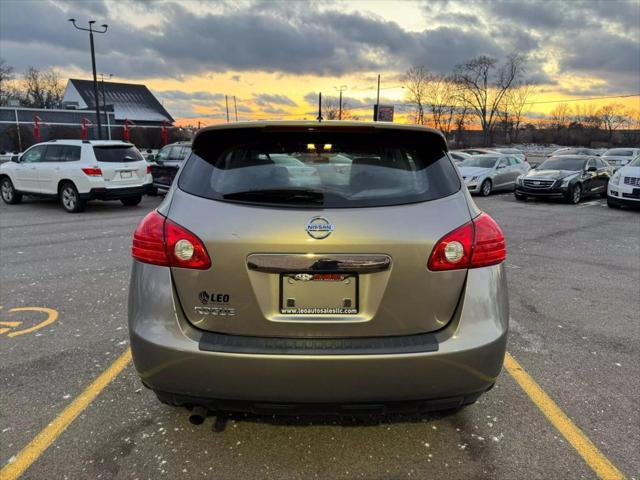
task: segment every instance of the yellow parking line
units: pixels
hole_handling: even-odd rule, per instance
[[[131,352],[128,348],[104,371],[48,425],[27,445],[19,452],[14,461],[4,466],[0,472],[0,480],[15,480],[26,471],[32,463],[36,461],[46,450],[75,419],[128,364],[131,360]]]
[[[507,370],[533,402],[542,412],[553,425],[573,447],[595,473],[603,480],[624,480],[624,476],[571,420],[508,352],[505,358],[504,365]]]

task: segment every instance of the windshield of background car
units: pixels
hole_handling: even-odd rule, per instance
[[[104,146],[93,146],[94,151],[96,158],[99,162],[109,162],[113,163],[118,162],[130,162],[144,160],[143,156],[134,146],[118,145],[106,145]]]
[[[567,149],[565,150],[559,150],[553,153],[553,156],[578,155],[587,155],[592,154],[591,152],[585,149]]]
[[[617,148],[615,149],[611,149],[606,151],[603,155],[604,156],[632,156],[634,153],[634,151],[630,149],[625,149]]]
[[[498,158],[494,156],[475,156],[477,157],[467,159],[462,162],[458,167],[470,167],[489,168],[493,168]]]
[[[640,156],[638,156],[628,164],[630,165],[628,166],[636,167],[640,167]]]
[[[578,171],[582,171],[588,159],[578,158],[553,158],[547,160],[541,164],[538,170],[561,170]]]
[[[213,141],[195,148],[178,180],[179,188],[189,193],[214,200],[293,207],[319,206],[325,208],[340,208],[384,206],[420,202],[441,198],[459,191],[461,186],[454,166],[437,143],[431,146],[424,140],[406,143],[386,139],[373,133],[320,132],[316,133],[299,132],[283,134],[275,133],[256,135],[256,140],[218,148]]]

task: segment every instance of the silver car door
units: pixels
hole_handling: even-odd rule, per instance
[[[508,157],[501,157],[496,164],[495,168],[494,179],[494,188],[501,187],[507,185],[510,181],[509,177],[510,175]]]

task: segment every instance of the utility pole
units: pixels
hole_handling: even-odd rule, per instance
[[[228,124],[230,120],[229,117],[229,113],[228,96],[226,95],[225,94],[226,112],[226,120]]]
[[[90,40],[90,46],[92,63],[93,79],[93,84],[95,107],[98,129],[98,139],[102,139],[102,127],[101,123],[98,90],[94,43],[94,38],[93,33],[105,34],[109,26],[105,24],[101,25],[102,30],[95,30],[93,26],[97,21],[91,19],[88,23],[90,28],[77,27],[75,19],[71,18],[70,21],[76,29],[89,32]]]
[[[342,92],[348,87],[346,85],[342,85],[338,87],[334,87],[338,92],[339,90],[339,112],[338,119],[342,121],[342,108],[343,104],[342,100],[343,96]]]
[[[238,122],[238,117],[237,102],[235,94],[234,96],[234,103],[235,117],[235,121]]]
[[[377,97],[374,114],[374,121],[378,122],[380,95],[380,88],[381,76],[382,75],[378,74],[377,83]]]
[[[318,103],[318,115],[317,119],[319,123],[320,122],[323,120],[322,113],[322,94],[323,93],[319,92]]]

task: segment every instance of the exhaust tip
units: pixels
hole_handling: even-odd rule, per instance
[[[191,424],[196,425],[201,425],[205,420],[209,411],[206,408],[199,406],[194,407],[189,416],[189,420]]]

